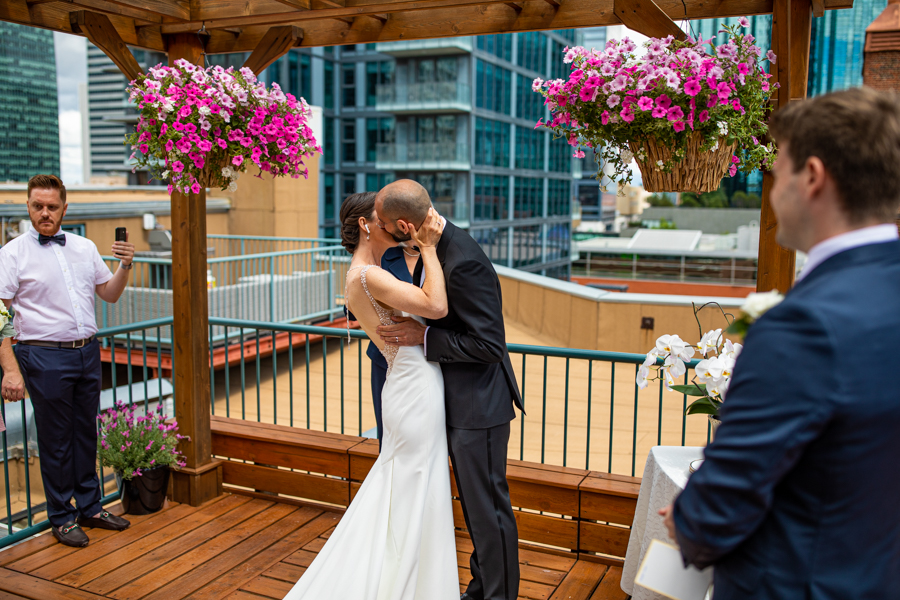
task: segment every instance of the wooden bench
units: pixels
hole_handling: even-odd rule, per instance
[[[618,587],[640,486],[640,478],[513,460],[509,460],[507,470],[511,501],[515,511],[523,560],[523,586],[550,586],[549,578],[556,578],[558,587],[548,598],[595,600],[626,597]],[[211,425],[213,455],[224,459],[223,482],[227,490],[236,493],[297,503],[324,503],[339,509],[349,505],[378,456],[378,441],[357,437],[213,416]],[[567,568],[548,575],[554,569],[540,569],[527,578],[527,558],[535,556],[533,552],[567,561]],[[458,550],[465,552],[467,535],[455,481],[451,471],[454,517],[459,539]]]

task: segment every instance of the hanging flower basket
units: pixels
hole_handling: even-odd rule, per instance
[[[774,145],[765,143],[767,106],[772,87],[761,61],[775,62],[775,55],[769,50],[764,58],[752,35],[739,32],[750,23],[743,17],[738,25],[726,27],[721,31],[728,34],[728,42],[715,47],[711,40],[648,39],[644,57],[635,56],[636,44],[628,39],[609,41],[604,49],[566,48],[564,62],[572,65],[568,80],[534,81],[532,90],[543,95],[552,117],[546,124],[540,119],[535,127],[546,127],[575,147],[575,158],[585,157],[584,149],[593,149],[598,165],[597,177],[605,191],[605,181],[623,185],[632,182],[632,161],[636,161],[642,173],[644,188],[649,191],[682,191],[705,192],[716,190],[724,174],[734,176],[738,170],[749,173],[758,168],[771,168],[775,158]]]
[[[648,138],[639,142],[629,142],[629,146],[641,171],[644,190],[649,192],[688,191],[699,193],[715,191],[732,165],[737,142],[726,144],[725,138],[719,138],[719,146],[705,152],[701,150],[704,143],[703,136],[698,132],[693,132],[687,139],[684,157],[680,162],[675,160],[671,148],[657,142],[656,138]],[[661,167],[666,163],[674,165],[668,172]]]
[[[309,126],[310,109],[304,100],[282,92],[276,82],[268,90],[247,67],[237,71],[216,66],[205,69],[180,58],[173,67],[158,65],[131,82],[130,99],[137,104],[140,117],[134,132],[126,137],[125,143],[131,145],[134,168],[148,168],[155,178],[170,181],[168,192],[199,193],[204,187],[219,187],[233,191],[237,188],[237,178],[252,165],[275,176],[308,177],[303,159],[321,151]]]

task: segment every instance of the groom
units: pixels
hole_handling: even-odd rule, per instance
[[[396,324],[377,328],[385,343],[406,346],[424,345],[427,360],[441,364],[444,377],[448,446],[467,529],[471,536],[474,548],[470,562],[472,578],[460,600],[517,600],[519,577],[517,526],[510,502],[506,471],[510,421],[515,418],[514,405],[523,411],[522,401],[507,350],[502,312],[500,284],[492,265],[480,247],[468,234],[447,222],[436,250],[446,282],[450,313],[443,319],[426,321],[427,327],[407,318],[394,318]],[[431,205],[428,193],[420,184],[410,180],[398,180],[379,191],[375,204],[378,225],[399,242],[410,240],[410,225],[421,226]],[[423,264],[419,260],[412,281],[419,286],[423,280]]]

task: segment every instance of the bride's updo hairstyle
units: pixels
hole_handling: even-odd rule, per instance
[[[374,208],[376,192],[362,192],[349,195],[343,202],[340,209],[341,233],[342,244],[349,253],[353,254],[359,245],[360,237],[359,218],[363,217],[370,222],[374,220]]]

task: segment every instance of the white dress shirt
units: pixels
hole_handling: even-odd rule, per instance
[[[9,242],[0,249],[0,299],[12,299],[12,307],[16,312],[14,323],[17,339],[25,341],[51,341],[58,342],[75,341],[88,338],[98,331],[95,316],[95,286],[109,281],[113,276],[92,241],[71,233],[63,233],[66,237],[66,246],[51,242],[41,246],[36,229]]]
[[[832,237],[812,247],[808,253],[807,261],[797,278],[797,282],[801,280],[821,264],[833,256],[840,253],[854,248],[872,244],[894,241],[900,238],[897,226],[893,224],[883,224],[862,228]]]

